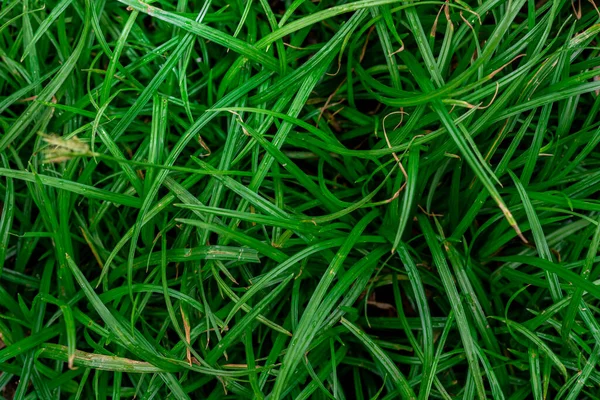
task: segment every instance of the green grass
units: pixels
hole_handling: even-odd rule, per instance
[[[276,1],[0,0],[0,397],[7,399],[222,399],[600,399],[600,255],[600,116],[600,13],[593,2],[515,0],[435,1],[360,0]]]

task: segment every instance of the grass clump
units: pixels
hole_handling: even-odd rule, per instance
[[[401,2],[394,0],[329,1],[270,1],[7,0],[0,2],[0,339],[0,392],[5,399],[87,398],[440,399],[594,399],[600,397],[600,352],[598,247],[600,243],[598,81],[600,14],[593,2],[511,0]]]

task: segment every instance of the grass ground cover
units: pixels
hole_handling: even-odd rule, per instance
[[[197,0],[2,0],[0,6],[0,395],[7,399],[114,399],[127,398],[224,399],[600,399],[600,275],[598,249],[600,242],[600,117],[600,12],[593,1],[541,0],[413,1]]]

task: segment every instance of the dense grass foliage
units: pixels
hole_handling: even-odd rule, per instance
[[[600,13],[593,2],[564,0],[397,1],[200,0],[2,0],[0,14],[0,395],[17,399],[187,399],[430,399],[600,399],[599,247],[600,241],[600,117]]]

